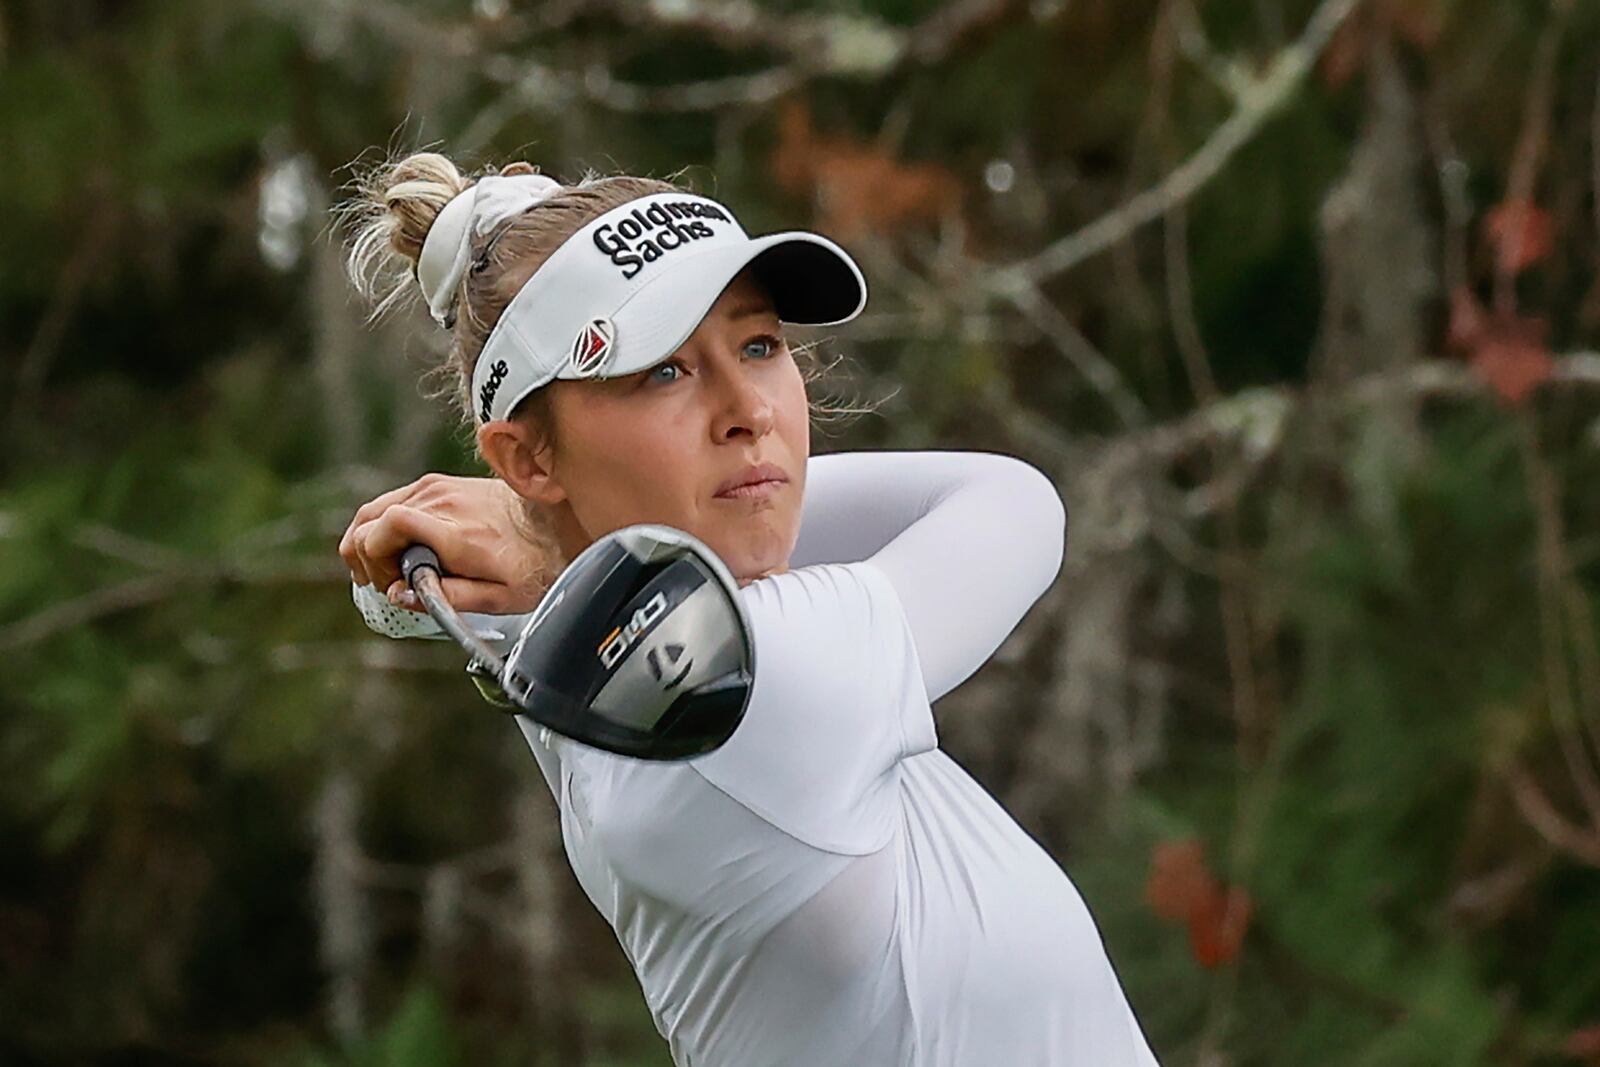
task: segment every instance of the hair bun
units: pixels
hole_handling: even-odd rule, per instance
[[[413,154],[393,165],[386,176],[382,192],[383,206],[395,222],[389,237],[391,247],[415,264],[429,231],[443,208],[460,193],[471,187],[473,182],[462,176],[452,161],[442,155],[430,152]]]
[[[429,232],[443,207],[472,184],[448,157],[432,152],[423,152],[377,166],[356,178],[356,197],[339,212],[349,220],[355,233],[345,265],[355,288],[373,304],[372,315],[378,317],[405,299],[412,290],[411,278]]]

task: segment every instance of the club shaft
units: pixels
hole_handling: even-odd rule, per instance
[[[466,622],[445,598],[439,573],[430,566],[418,566],[411,575],[411,586],[418,595],[429,614],[445,632],[498,677],[503,673],[504,661]]]

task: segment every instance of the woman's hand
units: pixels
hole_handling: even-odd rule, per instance
[[[527,538],[518,522],[524,503],[499,479],[460,477],[430,473],[406,486],[387,492],[360,507],[342,538],[338,549],[357,585],[373,584],[398,605],[421,610],[407,589],[400,572],[399,557],[410,544],[423,543],[435,551],[449,576],[442,581],[446,597],[457,610],[495,614],[518,614],[530,611],[538,604],[560,564]]]

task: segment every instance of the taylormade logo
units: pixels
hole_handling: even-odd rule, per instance
[[[493,400],[501,385],[509,373],[509,365],[503,360],[498,360],[491,366],[489,376],[479,389],[480,413],[481,421],[486,422],[491,421],[491,411]]]
[[[668,253],[695,241],[717,236],[710,223],[732,224],[732,218],[713,205],[694,201],[656,201],[643,210],[636,208],[619,222],[599,227],[594,234],[594,241],[598,249],[620,268],[624,279],[632,279],[642,270],[645,264],[659,259]]]

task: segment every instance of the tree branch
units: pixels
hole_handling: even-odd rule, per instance
[[[1031,283],[1020,283],[1004,292],[1004,297],[1021,311],[1053,344],[1067,362],[1108,401],[1125,427],[1132,429],[1149,423],[1147,410],[1130,389],[1115,366],[1077,330],[1075,326]]]
[[[342,564],[298,561],[285,565],[267,566],[229,562],[199,561],[184,566],[116,583],[52,605],[0,629],[0,652],[31,645],[65,631],[115,614],[156,603],[200,586],[227,584],[260,585],[284,584],[331,583],[348,576]]]
[[[1560,814],[1526,769],[1515,768],[1509,781],[1513,798],[1519,811],[1531,827],[1553,847],[1591,866],[1600,867],[1600,834],[1571,822]]]
[[[1285,105],[1299,89],[1330,37],[1361,0],[1323,0],[1298,40],[1274,57],[1265,74],[1238,89],[1239,107],[1196,152],[1153,187],[1133,197],[1122,206],[1057,241],[1030,258],[999,269],[991,275],[991,285],[1002,296],[1015,290],[1021,282],[1036,282],[1062,272],[1115,245],[1138,228],[1158,218],[1190,198],[1220,173],[1233,156],[1259,133],[1266,121]]]

